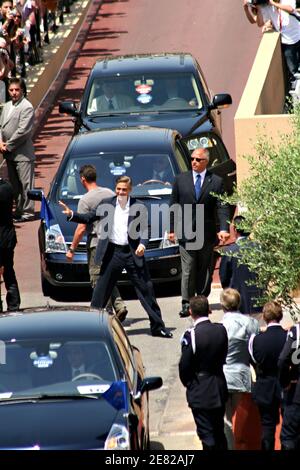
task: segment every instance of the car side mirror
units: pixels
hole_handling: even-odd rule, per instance
[[[40,189],[32,189],[27,191],[28,198],[31,200],[38,201],[42,201],[43,193],[44,192]]]
[[[140,390],[141,394],[142,394],[147,391],[149,391],[157,389],[161,387],[163,383],[163,381],[161,377],[147,377],[142,381]]]
[[[211,105],[210,104],[210,109],[221,109],[229,107],[232,103],[232,99],[231,95],[227,94],[216,94],[213,98]]]
[[[66,114],[70,115],[74,117],[78,117],[79,116],[79,112],[75,103],[76,102],[70,101],[67,101],[59,103],[59,112],[62,114]]]

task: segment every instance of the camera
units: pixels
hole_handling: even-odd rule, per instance
[[[264,5],[269,3],[269,0],[248,0],[247,4],[248,3],[251,6]]]

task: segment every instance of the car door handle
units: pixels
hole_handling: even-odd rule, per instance
[[[236,170],[234,170],[234,171],[227,174],[228,177],[235,176],[236,174]]]

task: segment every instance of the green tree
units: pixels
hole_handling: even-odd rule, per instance
[[[280,142],[278,146],[258,128],[258,132],[254,156],[246,156],[250,166],[250,176],[242,182],[239,188],[235,190],[232,196],[225,198],[227,202],[238,204],[243,210],[239,211],[246,219],[243,228],[251,232],[256,243],[251,251],[244,251],[241,255],[241,262],[247,264],[251,270],[257,273],[259,287],[266,287],[264,301],[276,298],[285,306],[289,308],[292,317],[295,321],[300,311],[292,297],[292,291],[298,288],[300,283],[300,106],[296,106],[295,113],[291,118],[293,123],[293,130],[289,135],[280,135]]]

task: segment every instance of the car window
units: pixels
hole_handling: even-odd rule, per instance
[[[89,377],[102,382],[112,382],[116,380],[116,374],[111,355],[106,344],[100,341],[87,341],[83,340],[77,341],[49,340],[34,339],[26,341],[20,341],[10,342],[5,345],[5,360],[0,365],[0,401],[2,393],[13,392],[25,392],[29,390],[34,394],[34,390],[44,388],[49,386],[54,387],[56,391],[62,392],[67,389],[68,383],[75,383],[72,379],[76,376],[82,375],[82,379],[79,378],[78,382],[89,380]]]
[[[188,170],[187,159],[185,155],[180,147],[176,141],[175,151],[176,157],[176,159],[178,164],[181,171],[183,172]]]
[[[229,159],[229,155],[222,141],[217,135],[209,133],[202,133],[201,135],[191,136],[185,139],[186,144],[191,154],[196,148],[208,148],[210,157],[209,166],[211,168],[216,167],[220,165]]]
[[[153,74],[146,73],[144,74],[135,74],[119,77],[114,76],[103,78],[95,78],[91,84],[88,94],[87,100],[86,111],[87,115],[92,115],[150,111],[156,110],[156,111],[191,110],[200,109],[204,106],[201,97],[201,91],[193,74],[188,72],[183,73]]]
[[[135,369],[134,358],[132,353],[131,346],[121,326],[114,320],[112,326],[113,330],[113,334],[116,345],[118,349],[128,377],[131,383],[131,387],[133,387],[135,375]]]
[[[86,192],[80,181],[79,171],[81,166],[88,162],[96,167],[98,177],[97,182],[101,187],[108,187],[114,190],[116,178],[121,175],[127,175],[131,177],[133,182],[133,186],[136,187],[150,180],[155,180],[154,184],[160,187],[168,186],[171,187],[177,170],[174,160],[174,156],[161,153],[139,153],[135,152],[117,153],[106,153],[104,152],[100,155],[92,155],[83,158],[79,157],[69,159],[66,164],[58,186],[57,199],[77,199]],[[178,158],[183,159],[179,151]],[[149,187],[146,183],[145,192]]]

